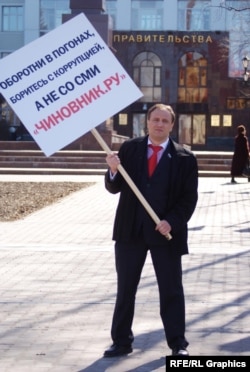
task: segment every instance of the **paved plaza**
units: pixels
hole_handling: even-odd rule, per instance
[[[90,186],[74,193],[54,204],[37,211],[21,220],[0,223],[0,372],[140,372],[165,371],[165,356],[170,354],[165,339],[159,314],[158,291],[150,257],[146,261],[138,291],[133,331],[135,335],[134,352],[127,357],[103,359],[103,351],[111,345],[110,328],[116,290],[112,234],[113,220],[119,195],[110,195],[104,188],[103,176],[16,176],[0,175],[0,182],[11,181],[63,181],[94,182]],[[190,254],[183,257],[184,286],[186,295],[187,329],[186,335],[190,343],[189,349],[190,355],[246,356],[250,354],[249,273],[250,269],[250,185],[245,178],[237,179],[238,184],[231,184],[229,178],[199,178],[199,201],[195,212],[189,224],[189,240]]]

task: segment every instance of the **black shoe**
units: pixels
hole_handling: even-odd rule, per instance
[[[115,357],[130,354],[128,353],[132,353],[133,349],[132,349],[131,345],[124,346],[115,344],[114,343],[111,347],[104,352],[104,357]]]
[[[175,356],[180,356],[182,357],[189,356],[189,354],[187,350],[185,349],[187,348],[181,347],[177,347],[172,350],[172,355]]]

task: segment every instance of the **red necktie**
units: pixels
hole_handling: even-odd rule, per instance
[[[149,144],[149,146],[153,151],[153,153],[148,160],[148,168],[149,176],[151,177],[156,167],[157,163],[157,156],[158,152],[162,149],[162,146],[155,146],[151,144]]]

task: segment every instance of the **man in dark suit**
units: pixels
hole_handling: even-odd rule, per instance
[[[113,237],[115,241],[115,254],[117,277],[117,295],[111,330],[112,346],[104,352],[104,357],[114,357],[131,353],[134,336],[132,330],[136,292],[148,251],[150,251],[158,285],[160,298],[160,313],[168,345],[173,355],[188,356],[187,348],[188,342],[185,337],[185,300],[182,281],[182,273],[181,256],[188,253],[187,234],[187,223],[195,209],[198,197],[198,170],[196,158],[193,154],[172,140],[169,136],[175,122],[175,114],[170,105],[157,104],[150,108],[147,114],[147,123],[148,135],[126,141],[121,147],[118,155],[114,154],[107,155],[106,160],[109,168],[105,176],[105,185],[108,191],[114,194],[120,192],[120,196],[114,224]],[[121,164],[161,221],[156,225],[118,170],[119,163]],[[149,163],[154,157],[158,160],[155,171],[149,169]],[[173,237],[170,241],[165,237],[169,234]],[[152,145],[161,146],[155,151]]]

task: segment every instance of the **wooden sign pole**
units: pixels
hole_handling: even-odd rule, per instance
[[[121,174],[130,187],[144,207],[155,223],[157,225],[160,221],[159,217],[156,214],[152,208],[144,197],[139,190],[124,168],[121,164],[119,164],[118,169],[118,170]],[[92,128],[91,132],[105,152],[108,154],[112,154],[111,150],[103,139],[102,137],[96,129],[97,128]],[[171,234],[167,233],[166,238],[169,240],[173,239],[172,238]]]

